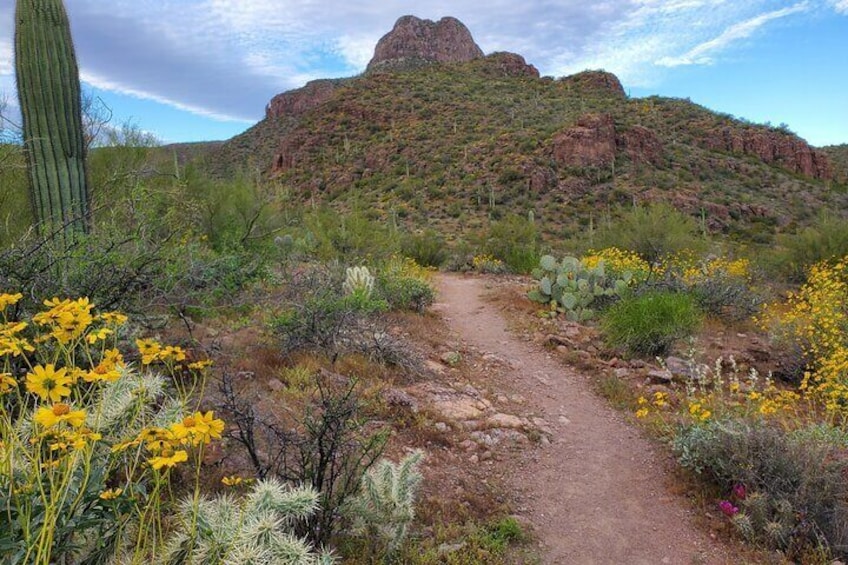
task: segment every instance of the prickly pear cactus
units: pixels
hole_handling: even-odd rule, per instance
[[[539,268],[534,271],[534,276],[539,282],[537,287],[529,292],[528,296],[531,300],[550,305],[553,312],[564,312],[569,320],[583,322],[591,320],[596,312],[594,305],[620,297],[628,288],[629,273],[625,273],[621,279],[615,279],[606,276],[603,261],[588,269],[578,258],[566,256],[560,261],[549,255],[541,257]]]

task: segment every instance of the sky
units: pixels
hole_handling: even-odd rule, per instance
[[[364,70],[380,37],[389,31],[400,16],[408,14],[435,20],[448,15],[462,20],[484,52],[505,51],[520,53],[544,75],[560,77],[587,69],[604,69],[616,74],[632,97],[655,95],[687,98],[708,108],[759,123],[784,124],[815,146],[848,142],[848,0],[463,0],[64,0],[71,22],[84,89],[110,109],[114,125],[129,123],[165,142],[228,139],[263,118],[265,106],[275,94],[301,86],[311,79],[353,76]],[[5,114],[14,119],[16,108],[13,57],[14,1],[0,2],[0,99],[6,102]]]

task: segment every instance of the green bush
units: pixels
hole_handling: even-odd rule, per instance
[[[733,503],[740,511],[732,518],[739,531],[751,540],[788,552],[790,558],[803,558],[805,552],[827,547],[838,556],[845,557],[848,540],[848,489],[844,479],[848,466],[840,445],[836,445],[816,432],[794,434],[763,422],[731,421],[716,421],[679,430],[673,444],[682,465],[705,477],[725,492],[737,492]]]
[[[799,283],[805,281],[807,268],[811,265],[821,261],[848,255],[848,223],[843,219],[823,210],[818,216],[814,224],[792,235],[785,235],[778,238],[779,249],[773,259],[776,270],[792,282]]]
[[[378,273],[378,289],[392,310],[408,310],[421,313],[435,301],[435,292],[428,279],[429,273],[413,260],[408,258],[404,259],[394,257],[385,263]]]
[[[611,346],[623,348],[636,355],[651,356],[666,354],[677,340],[691,336],[699,327],[702,316],[691,296],[687,294],[662,291],[650,291],[644,294],[624,299],[611,306],[603,316],[601,324],[604,336]]]
[[[693,218],[664,203],[635,207],[621,215],[618,219],[601,226],[596,237],[598,248],[613,247],[634,251],[651,264],[658,262],[664,256],[687,250],[698,253],[706,249],[708,243],[699,231],[699,227]]]
[[[446,242],[443,236],[432,229],[428,229],[419,234],[410,234],[405,236],[401,242],[401,251],[404,255],[413,259],[420,265],[427,267],[440,267],[448,260],[448,250]]]
[[[484,252],[504,262],[514,273],[528,273],[537,266],[540,256],[540,235],[535,223],[522,216],[508,215],[504,219],[491,223],[482,245]]]

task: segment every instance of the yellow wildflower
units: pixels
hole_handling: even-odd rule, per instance
[[[9,392],[13,390],[17,387],[17,382],[10,373],[0,373],[0,394],[4,394]]]
[[[108,324],[113,324],[116,326],[122,325],[127,322],[128,318],[127,316],[119,312],[106,312],[99,315],[101,320]]]
[[[5,310],[8,306],[16,304],[24,296],[20,293],[12,294],[4,293],[0,293],[0,311]]]
[[[56,370],[53,364],[48,364],[44,366],[38,364],[33,368],[33,372],[26,374],[26,389],[30,392],[36,394],[44,400],[49,400],[56,402],[70,395],[70,389],[71,379],[67,374],[67,370],[63,368]]]
[[[170,454],[165,454],[148,459],[148,461],[154,470],[159,470],[165,467],[173,467],[182,462],[186,462],[188,459],[188,453],[184,450],[178,450]]]
[[[188,368],[194,370],[202,370],[212,365],[214,363],[210,360],[201,360],[199,361],[193,362],[188,365]]]
[[[119,488],[112,488],[107,490],[100,493],[99,498],[106,501],[114,499],[118,497],[123,493],[123,489]]]
[[[638,418],[642,418],[646,417],[649,413],[649,409],[647,407],[643,407],[643,408],[638,409],[634,415]]]
[[[84,424],[86,417],[86,412],[83,410],[72,411],[69,405],[62,403],[57,403],[50,406],[41,407],[36,411],[33,420],[44,428],[50,428],[64,422],[68,423],[70,426],[78,428]]]
[[[162,349],[161,344],[151,339],[137,339],[136,343],[139,353],[142,357],[142,364],[147,365],[158,359],[158,356]]]
[[[115,332],[111,329],[107,328],[99,328],[89,333],[86,337],[87,342],[92,345],[100,341],[105,340],[108,336],[113,334]]]
[[[231,476],[227,477],[223,477],[221,480],[222,484],[229,486],[236,486],[240,485],[243,481],[242,477],[236,476]]]

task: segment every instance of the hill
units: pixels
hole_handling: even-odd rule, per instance
[[[212,151],[207,165],[221,176],[252,163],[301,199],[344,207],[357,205],[374,215],[414,226],[431,225],[446,233],[468,234],[506,213],[533,214],[548,238],[570,237],[622,206],[637,202],[666,201],[700,218],[711,230],[754,241],[768,242],[774,232],[807,222],[817,208],[843,209],[847,199],[840,188],[839,150],[818,151],[789,131],[749,123],[710,111],[688,100],[656,97],[629,99],[615,76],[601,71],[589,71],[558,79],[543,77],[519,55],[504,53],[478,56],[459,30],[464,56],[446,62],[443,55],[393,57],[385,52],[365,75],[341,80],[317,81],[274,98],[266,109],[266,119]],[[412,32],[414,36],[432,28],[432,22]]]

